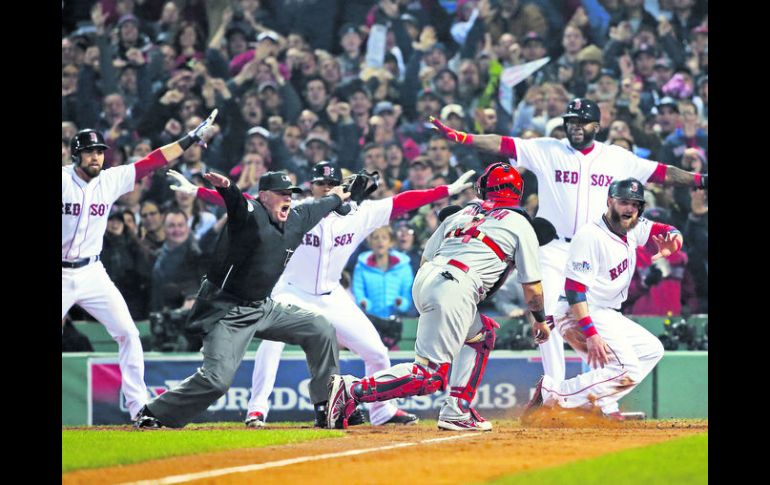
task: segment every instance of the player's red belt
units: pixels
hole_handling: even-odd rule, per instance
[[[465,273],[469,272],[469,267],[463,263],[454,259],[451,259],[446,263],[453,266],[459,269]]]
[[[483,233],[477,230],[473,232],[469,231],[464,233],[460,228],[453,231],[449,231],[445,236],[445,238],[450,236],[459,237],[465,237],[467,236],[475,238],[486,244],[504,263],[508,259],[506,255],[497,243]]]

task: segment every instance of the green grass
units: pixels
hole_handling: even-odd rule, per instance
[[[485,483],[492,485],[512,485],[537,483],[539,485],[577,485],[596,484],[633,485],[708,484],[708,432],[640,448],[626,450],[597,458],[572,463],[554,468],[519,473]]]
[[[209,425],[190,425],[181,430],[138,431],[125,427],[93,430],[62,428],[62,473],[81,469],[130,464],[150,460],[208,452],[288,444],[326,438],[342,437],[346,433],[336,430],[302,429],[280,429],[286,426],[307,425],[311,423],[284,423],[259,430],[245,428],[242,423],[216,423],[217,428],[226,425],[228,429],[198,429]]]

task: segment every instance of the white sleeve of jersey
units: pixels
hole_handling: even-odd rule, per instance
[[[530,283],[542,280],[541,270],[539,262],[539,246],[536,234],[531,224],[525,219],[516,232],[518,243],[515,253],[515,261],[517,272],[517,281],[521,283]]]
[[[361,229],[366,233],[373,231],[378,228],[389,224],[393,206],[393,198],[389,197],[384,199],[374,200],[365,200],[358,206],[359,218],[363,226]]]
[[[635,178],[646,184],[649,179],[658,167],[658,163],[656,162],[641,158],[629,151],[618,146],[610,145],[609,148],[618,153],[626,167],[628,167],[627,176]]]
[[[528,139],[514,138],[517,157],[515,167],[522,167],[527,169],[536,174],[541,174],[545,173],[550,158],[547,156],[548,152],[554,149],[558,149],[559,140],[544,137],[542,138]]]
[[[136,177],[136,169],[133,164],[129,164],[106,169],[100,176],[102,185],[107,189],[106,193],[113,197],[114,200],[126,193],[133,191]]]
[[[449,221],[453,219],[459,212],[451,216],[446,218],[438,227],[431,236],[427,242],[422,255],[425,260],[432,260],[439,248],[444,238],[444,234],[446,234]]]
[[[590,225],[585,225],[576,233],[571,242],[565,270],[565,277],[580,283],[589,288],[593,286],[599,270],[600,258],[598,247],[599,242],[595,232],[590,230]]]

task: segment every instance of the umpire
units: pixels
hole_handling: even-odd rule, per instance
[[[327,384],[331,375],[339,372],[337,343],[334,329],[324,317],[296,307],[275,302],[269,296],[294,251],[299,245],[306,232],[351,195],[340,186],[334,187],[328,195],[315,202],[300,205],[291,210],[291,194],[303,192],[300,188],[292,185],[287,175],[281,172],[267,172],[260,178],[258,200],[247,200],[237,186],[224,176],[208,172],[204,177],[214,185],[225,201],[228,217],[226,228],[219,240],[212,265],[202,284],[188,322],[189,329],[203,334],[203,365],[191,376],[172,389],[155,398],[142,408],[134,424],[138,428],[183,427],[207,408],[227,391],[253,337],[300,345],[305,352],[311,377],[309,391],[316,410],[317,422],[325,423],[325,407],[328,394]]]

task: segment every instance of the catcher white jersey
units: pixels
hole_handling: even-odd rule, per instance
[[[388,224],[393,206],[393,198],[377,200],[365,200],[359,205],[351,202],[352,211],[344,216],[332,211],[306,234],[301,244],[296,250],[276,286],[280,286],[288,282],[308,293],[318,295],[330,292],[339,285],[343,269],[352,254],[366,237],[376,229]]]
[[[62,261],[70,261],[99,255],[102,249],[103,239],[111,206],[123,194],[133,190],[136,173],[136,169],[133,164],[114,167],[104,170],[96,177],[87,183],[75,173],[75,164],[62,167]]]
[[[491,248],[480,239],[482,235],[489,238],[514,262],[518,272],[517,278],[520,283],[529,283],[542,280],[538,258],[538,243],[536,235],[530,223],[519,213],[506,209],[495,209],[484,215],[480,210],[480,206],[473,204],[448,217],[433,234],[426,245],[423,256],[427,260],[431,260],[438,256],[444,256],[450,259],[456,259],[471,268],[480,278],[485,290],[489,291],[507,268],[507,262],[503,261]],[[445,236],[450,232],[454,233],[457,229],[461,229],[465,236]],[[482,234],[471,236],[476,230]]]
[[[658,167],[658,163],[643,159],[620,147],[599,142],[594,142],[594,148],[586,155],[571,147],[567,139],[539,138],[526,140],[515,137],[516,159],[510,159],[511,165],[523,167],[531,171],[537,176],[539,193],[549,195],[539,197],[539,207],[537,215],[546,219],[553,224],[559,237],[571,238],[580,226],[594,219],[605,212],[608,188],[613,180],[632,177],[646,183]]]
[[[652,222],[640,217],[637,226],[622,237],[611,231],[603,219],[603,217],[581,227],[571,242],[565,273],[565,277],[587,286],[586,301],[591,306],[619,309],[628,296],[628,291],[635,268],[636,256],[636,248],[647,243],[652,227]]]

